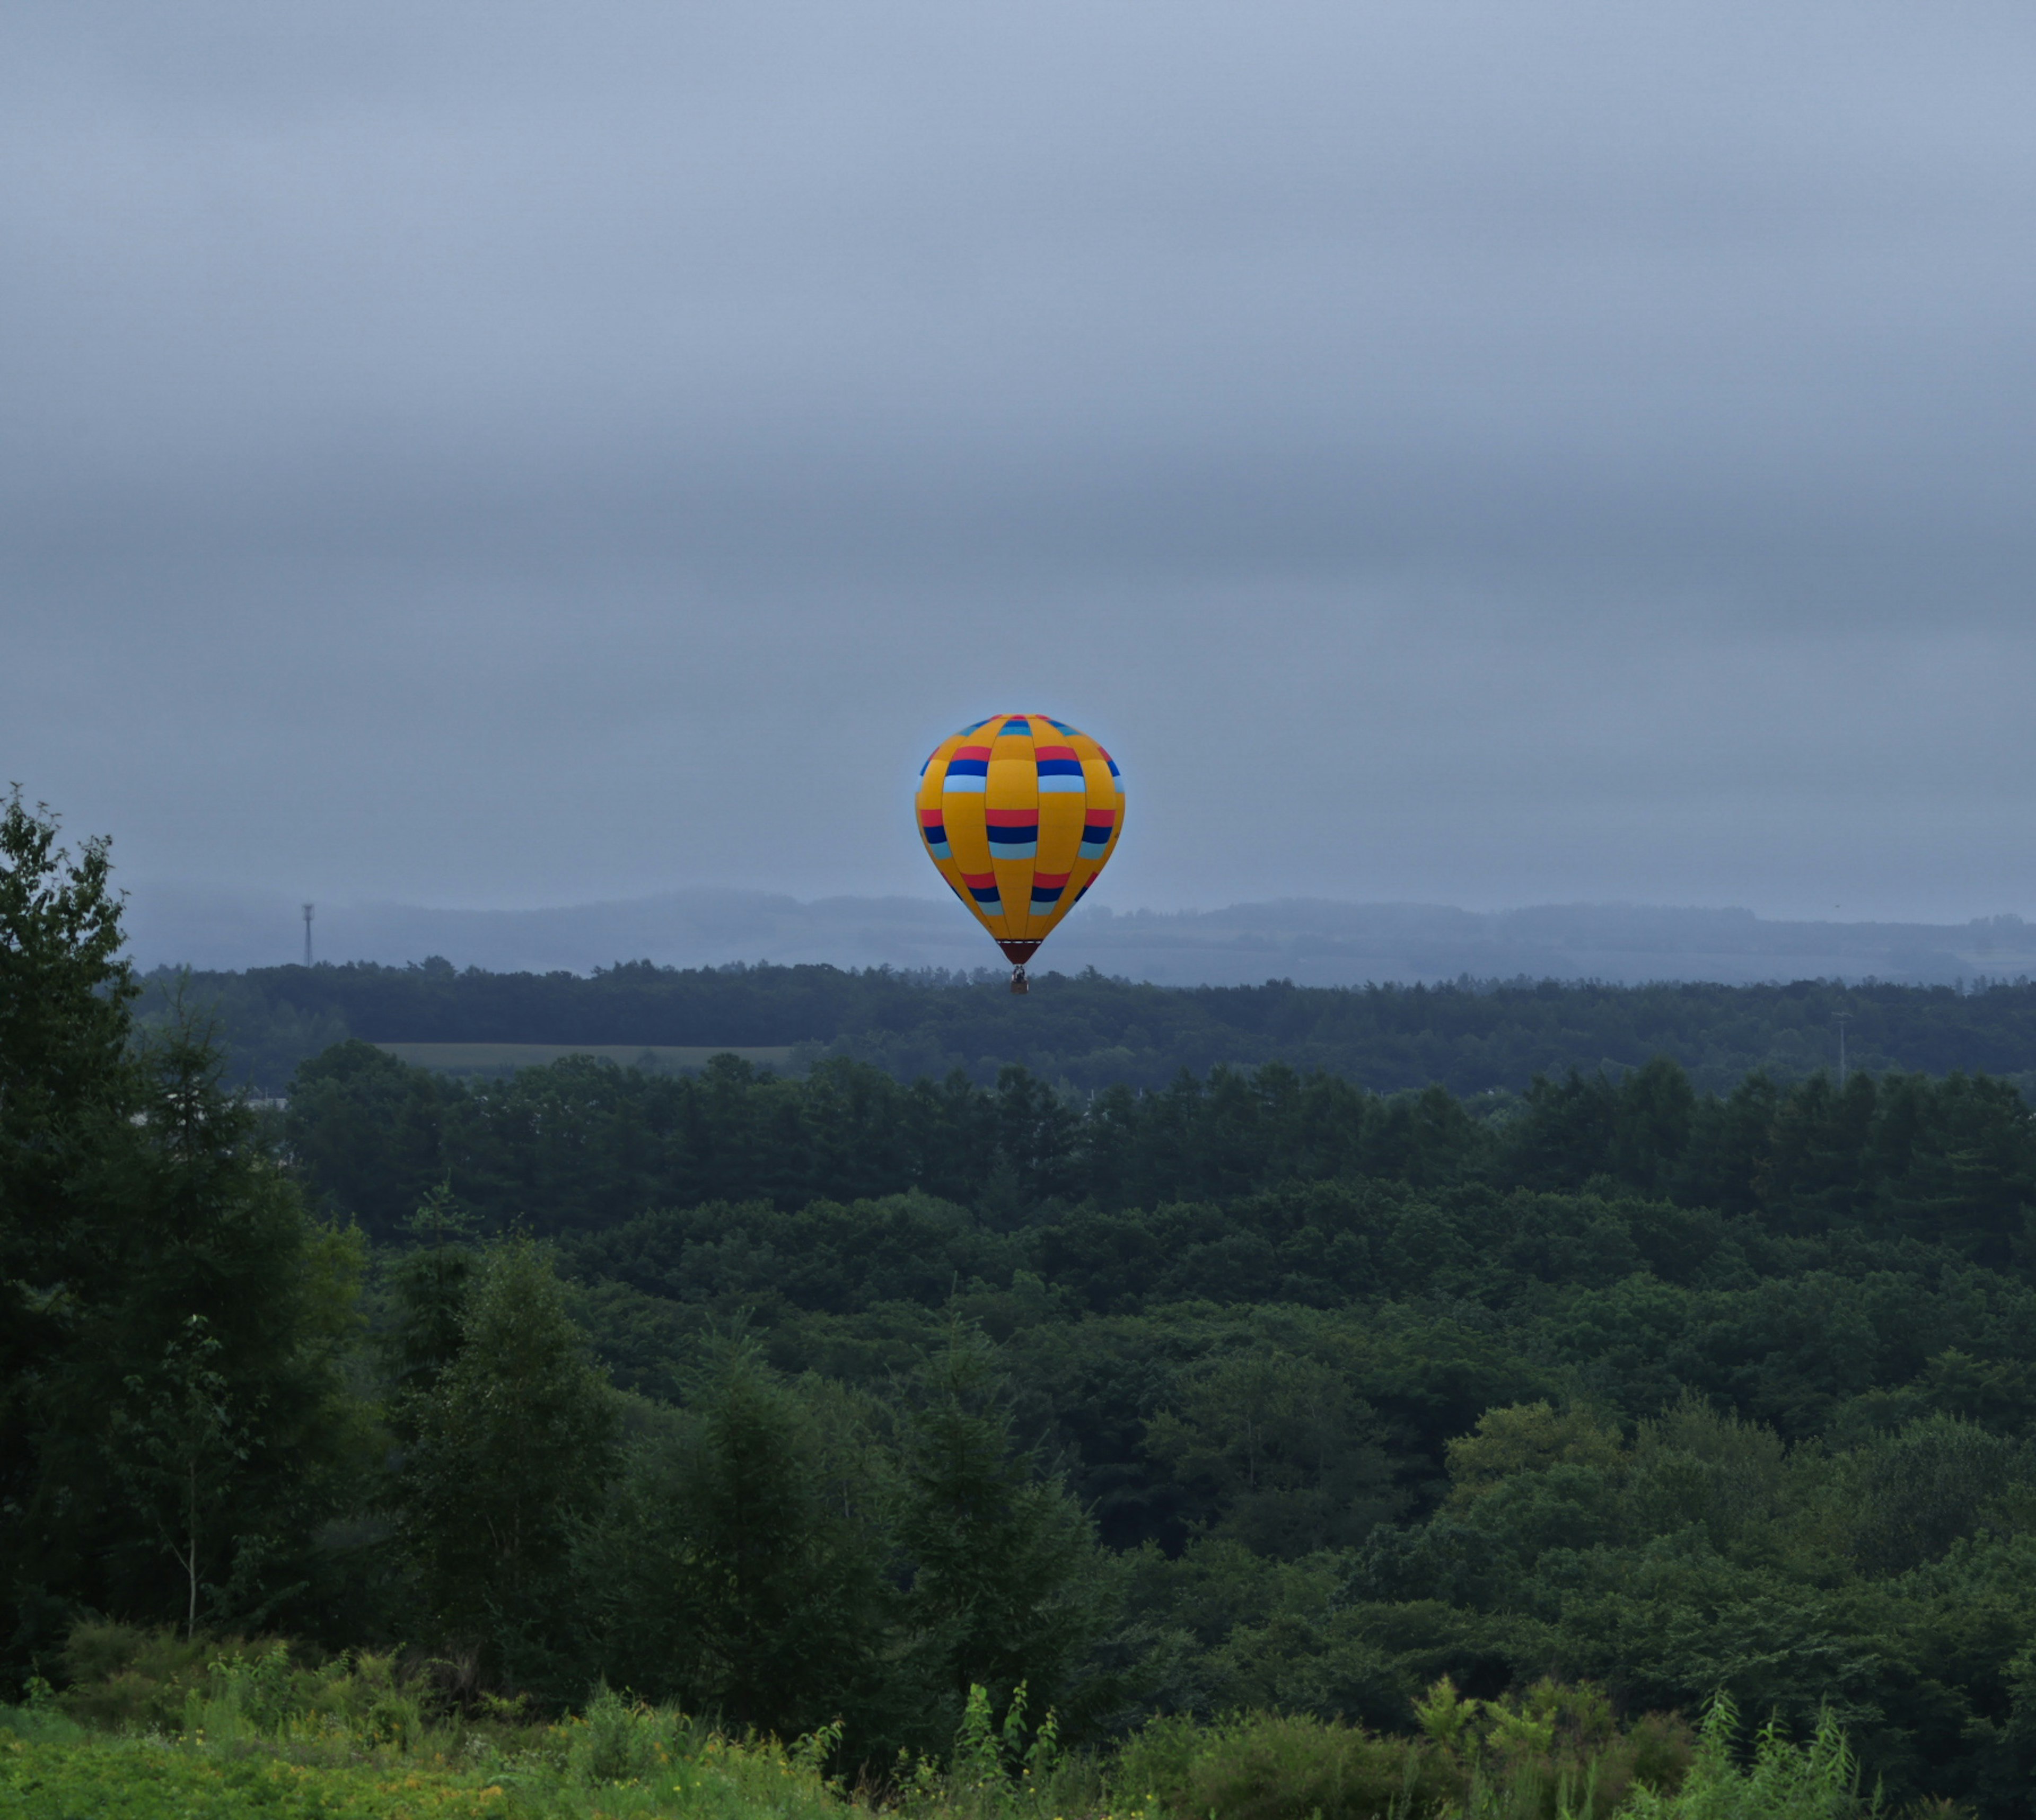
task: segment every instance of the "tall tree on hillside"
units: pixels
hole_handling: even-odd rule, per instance
[[[413,1244],[386,1267],[392,1316],[380,1339],[383,1366],[399,1430],[461,1349],[468,1293],[481,1255],[473,1235],[474,1221],[454,1196],[448,1180],[429,1191],[409,1223]]]
[[[259,1145],[252,1115],[220,1087],[218,1054],[205,1029],[186,1017],[148,1044],[131,1044],[131,998],[104,844],[89,843],[76,862],[57,844],[55,822],[15,797],[0,815],[0,1568],[17,1610],[12,1667],[18,1670],[81,1607],[154,1621],[311,1622],[330,1568],[311,1539],[319,1526],[356,1493],[362,1429],[339,1372],[339,1355],[353,1336],[358,1244],[310,1222],[294,1187]],[[205,1410],[222,1412],[210,1440],[200,1437]]]
[[[462,1316],[460,1348],[411,1407],[407,1422],[417,1436],[402,1468],[403,1532],[420,1571],[429,1622],[440,1641],[473,1652],[484,1675],[564,1691],[579,1671],[571,1610],[571,1546],[577,1527],[602,1500],[613,1475],[617,1424],[615,1395],[567,1313],[549,1252],[521,1235],[492,1246],[477,1271]]]
[[[845,1719],[850,1750],[863,1759],[896,1746],[910,1709],[885,1658],[893,1596],[884,1576],[884,1542],[878,1520],[889,1457],[869,1426],[866,1402],[835,1387],[790,1384],[768,1368],[754,1341],[740,1335],[716,1342],[692,1385],[684,1425],[639,1444],[617,1492],[584,1536],[581,1564],[603,1637],[602,1667],[612,1680],[786,1737]]]
[[[956,1327],[945,1350],[924,1368],[907,1435],[895,1541],[911,1568],[906,1614],[929,1721],[951,1732],[971,1684],[984,1685],[1000,1702],[1024,1682],[1036,1711],[1069,1696],[1087,1648],[1112,1618],[1112,1587],[1090,1522],[1058,1479],[1043,1475],[1031,1452],[1016,1444],[1002,1381],[989,1342],[978,1332]]]
[[[0,1511],[7,1519],[10,1557],[20,1549],[19,1524],[37,1478],[38,1393],[66,1346],[71,1312],[105,1274],[85,1237],[96,1161],[141,1104],[144,1080],[126,1053],[130,1003],[138,990],[120,952],[119,901],[111,889],[109,853],[104,840],[88,841],[76,859],[58,844],[58,825],[47,814],[27,808],[17,788],[0,814]]]

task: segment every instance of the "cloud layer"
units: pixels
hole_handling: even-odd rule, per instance
[[[816,894],[930,890],[903,804],[923,750],[963,719],[1035,705],[1098,732],[1125,761],[1132,806],[1111,901],[1201,906],[1291,893],[1500,905],[1555,897],[1751,904],[1772,915],[1955,917],[2036,904],[2032,759],[2036,125],[2025,95],[2036,20],[2009,6],[1031,7],[24,6],[0,29],[0,765],[145,874],[327,895],[510,906],[716,884]]]

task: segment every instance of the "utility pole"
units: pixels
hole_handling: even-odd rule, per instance
[[[312,927],[315,909],[314,903],[306,902],[302,904],[302,913],[304,927],[304,964],[307,969],[313,965]]]
[[[1838,1083],[1840,1091],[1843,1089],[1846,1078],[1846,1025],[1851,1019],[1853,1014],[1840,1012],[1834,1014],[1833,1021],[1837,1024],[1838,1030]]]

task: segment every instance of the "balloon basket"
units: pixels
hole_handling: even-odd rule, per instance
[[[1028,992],[1028,984],[1025,967],[1021,964],[1014,965],[1009,988],[1012,995],[1024,995]]]

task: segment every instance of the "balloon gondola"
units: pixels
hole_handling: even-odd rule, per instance
[[[1027,963],[1108,863],[1122,831],[1124,799],[1121,776],[1109,753],[1092,737],[1050,716],[1009,713],[973,723],[944,740],[922,767],[916,802],[920,839],[941,875],[1012,963],[1012,991],[1025,992]]]

